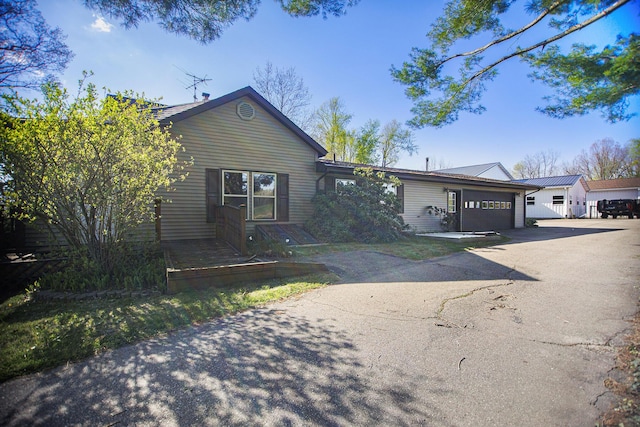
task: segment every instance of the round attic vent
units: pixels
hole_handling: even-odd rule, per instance
[[[255,111],[254,107],[250,104],[246,102],[240,102],[237,106],[237,113],[240,118],[244,120],[252,120],[255,116]]]

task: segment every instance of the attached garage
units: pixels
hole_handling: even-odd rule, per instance
[[[461,190],[460,216],[460,231],[477,231],[500,230],[510,229],[515,227],[515,198],[514,193],[470,190]]]
[[[525,208],[526,194],[532,191],[537,191],[541,188],[535,185],[464,175],[402,169],[372,167],[377,171],[381,171],[399,178],[402,184],[397,193],[402,203],[402,217],[405,223],[417,232],[464,231],[494,231],[525,227]],[[356,167],[366,166],[320,159],[317,163],[317,172],[321,173],[318,182],[319,188],[331,188],[329,181],[333,182],[336,178],[345,179],[352,175]]]

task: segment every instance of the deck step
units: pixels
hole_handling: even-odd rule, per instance
[[[272,240],[282,242],[292,246],[299,245],[320,244],[317,240],[302,228],[298,225],[292,224],[272,224],[268,225],[257,225],[255,228],[260,237],[267,240]]]

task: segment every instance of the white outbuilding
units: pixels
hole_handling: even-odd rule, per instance
[[[543,189],[527,193],[526,198],[526,217],[542,219],[551,218],[574,218],[586,216],[587,192],[589,188],[586,181],[582,175],[566,175],[561,176],[514,180],[513,182],[544,187]]]

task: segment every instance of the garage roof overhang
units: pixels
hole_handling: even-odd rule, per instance
[[[381,171],[397,177],[401,180],[410,180],[437,183],[451,185],[470,185],[480,187],[485,187],[505,189],[510,189],[516,191],[539,190],[543,188],[535,185],[519,183],[483,178],[472,176],[451,174],[403,169],[380,167],[362,164],[357,164],[320,159],[316,163],[316,171],[320,173],[352,174],[356,168],[371,168],[375,171]]]

